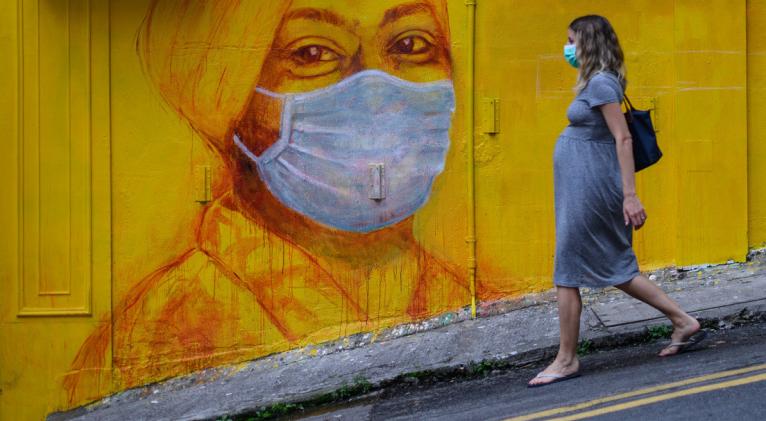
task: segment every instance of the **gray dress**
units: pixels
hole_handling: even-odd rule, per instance
[[[621,103],[624,88],[613,73],[603,72],[594,75],[583,90],[577,95],[567,111],[567,116],[570,122],[557,141],[554,152],[554,177],[556,232],[556,250],[554,268],[554,284],[560,286],[601,288],[627,282],[639,274],[638,264],[632,248],[632,225],[624,225],[622,183],[619,163],[616,152],[615,141],[598,106],[609,103]]]

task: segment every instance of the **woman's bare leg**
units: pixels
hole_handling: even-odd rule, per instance
[[[560,334],[560,347],[556,358],[553,363],[546,368],[542,373],[547,374],[568,375],[576,372],[579,368],[579,362],[576,355],[579,332],[582,304],[579,289],[568,287],[557,287],[557,297],[559,314]],[[534,384],[549,383],[555,379],[549,378],[534,378],[528,384]]]
[[[639,275],[630,281],[616,286],[618,288],[635,298],[640,300],[654,307],[666,315],[675,327],[671,338],[673,342],[681,342],[686,340],[700,329],[700,325],[698,321],[681,309],[679,305],[674,301],[660,288],[643,275]],[[668,346],[659,354],[662,356],[672,355],[678,352],[678,346]]]

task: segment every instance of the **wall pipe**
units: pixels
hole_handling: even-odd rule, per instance
[[[476,244],[475,174],[475,159],[474,155],[475,135],[475,76],[474,72],[475,62],[475,19],[477,0],[465,0],[468,14],[467,30],[468,34],[468,55],[467,78],[468,91],[467,100],[467,128],[468,134],[467,138],[468,192],[468,229],[466,240],[468,247],[468,273],[471,298],[471,317],[476,319],[476,277],[477,269]]]

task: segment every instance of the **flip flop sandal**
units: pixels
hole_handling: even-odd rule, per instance
[[[674,346],[678,347],[678,351],[672,354],[664,355],[660,357],[668,357],[680,354],[684,352],[689,351],[697,347],[707,336],[707,332],[701,329],[690,337],[684,342],[672,342],[663,349],[666,349]]]
[[[527,384],[528,388],[533,388],[545,386],[559,382],[572,379],[580,376],[579,371],[568,375],[548,374],[544,374],[540,373],[534,377],[537,378],[550,378],[555,379],[549,382],[536,384]]]

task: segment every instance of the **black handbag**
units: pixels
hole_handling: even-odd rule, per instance
[[[638,110],[634,108],[627,96],[623,96],[626,107],[625,116],[628,127],[632,137],[633,152],[635,167],[635,171],[637,172],[656,163],[662,157],[662,153],[657,143],[655,131],[650,116],[650,111]]]

